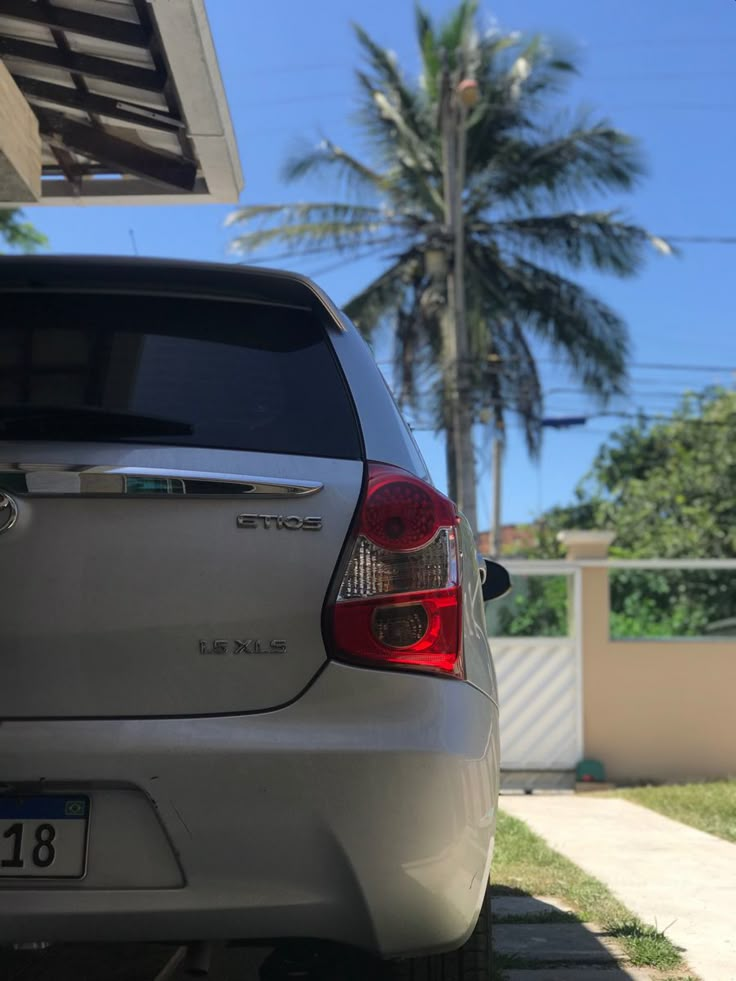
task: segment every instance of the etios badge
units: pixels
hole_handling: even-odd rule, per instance
[[[241,529],[280,529],[310,531],[320,531],[323,526],[323,518],[319,516],[311,516],[303,517],[296,515],[268,514],[243,513],[236,516],[237,527]]]
[[[0,534],[11,529],[17,520],[18,514],[17,506],[14,500],[7,494],[0,492]]]

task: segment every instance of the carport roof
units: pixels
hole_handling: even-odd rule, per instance
[[[39,204],[71,204],[236,202],[242,187],[242,176],[234,134],[203,0],[0,0],[0,58],[38,119],[41,136],[42,194]],[[33,201],[2,202],[2,206],[27,205]]]

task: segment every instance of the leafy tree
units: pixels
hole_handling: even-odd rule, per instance
[[[565,528],[609,528],[617,533],[612,555],[629,558],[736,558],[736,392],[712,388],[698,395],[688,394],[672,417],[664,422],[642,418],[614,433],[597,454],[589,474],[578,487],[573,505],[551,509],[543,518],[537,555],[558,557],[562,554],[555,535]],[[611,574],[612,635],[619,636],[696,635],[709,631],[715,623],[736,617],[736,577],[733,573],[701,570],[665,571],[614,570]]]
[[[403,405],[432,413],[437,428],[446,432],[449,493],[456,495],[459,473],[474,472],[472,427],[482,408],[503,432],[504,414],[511,409],[522,417],[529,451],[539,450],[543,398],[532,345],[542,341],[566,362],[584,389],[602,401],[623,389],[626,377],[627,329],[618,314],[568,276],[587,267],[626,278],[640,269],[648,243],[667,253],[670,246],[612,210],[584,210],[591,197],[631,191],[643,169],[637,144],[605,119],[576,114],[554,116],[554,102],[576,70],[572,60],[560,58],[543,38],[483,31],[476,26],[476,0],[464,0],[438,25],[418,6],[416,13],[416,38],[421,58],[420,79],[408,78],[394,56],[359,27],[354,28],[364,63],[357,73],[360,96],[359,130],[365,139],[366,160],[328,139],[289,160],[284,171],[289,181],[322,174],[345,197],[307,203],[250,205],[235,212],[229,221],[247,226],[232,246],[242,253],[284,245],[288,255],[338,252],[350,257],[379,256],[384,264],[380,274],[346,304],[346,311],[368,337],[383,325],[393,330],[396,390]],[[453,202],[451,171],[461,180],[462,249],[455,249],[448,218]],[[448,320],[452,285],[464,280],[465,319]],[[477,83],[478,102],[468,110],[457,106],[466,85]],[[458,131],[448,153],[448,118]],[[451,411],[459,394],[463,409],[459,423]],[[475,501],[464,501],[469,518],[475,513]],[[437,253],[446,258],[446,272],[436,264]]]
[[[516,577],[512,592],[501,600],[486,603],[486,620],[490,636],[531,636],[560,637],[568,635],[568,587],[567,576],[542,576]]]
[[[47,238],[30,224],[22,220],[21,212],[14,210],[0,210],[0,242],[4,242],[12,249],[24,252],[31,252],[47,244]]]
[[[544,517],[543,550],[548,554],[560,554],[553,535],[564,527],[610,528],[616,531],[615,554],[624,557],[676,557],[731,558],[736,556],[736,392],[710,388],[699,395],[689,394],[668,420],[648,420],[643,417],[615,432],[599,451],[588,474],[576,489],[576,501],[569,507],[551,509]]]

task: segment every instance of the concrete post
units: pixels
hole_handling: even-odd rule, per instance
[[[557,539],[562,545],[566,552],[566,558],[571,561],[575,561],[587,559],[604,559],[608,557],[609,548],[615,538],[615,532],[592,530],[564,530],[558,534]]]
[[[587,567],[582,564],[572,582],[568,605],[571,633],[577,640],[579,655],[579,670],[581,674],[582,708],[582,739],[583,757],[590,756],[606,759],[601,754],[591,726],[599,709],[597,700],[605,697],[605,684],[601,680],[604,672],[607,647],[609,640],[609,619],[610,609],[608,569],[604,567]],[[615,533],[606,531],[567,530],[559,533],[558,540],[565,549],[567,559],[572,562],[607,558],[609,549],[615,537]]]
[[[37,201],[41,198],[41,144],[38,123],[35,115],[4,64],[0,60],[0,200],[19,204]]]

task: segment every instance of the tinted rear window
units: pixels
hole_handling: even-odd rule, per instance
[[[149,426],[117,426],[120,440],[354,459],[362,455],[353,405],[318,315],[304,310],[256,304],[158,296],[0,293],[0,438],[79,439],[80,421],[111,419],[116,414],[149,419]],[[29,414],[37,424],[47,410],[59,410],[54,425],[27,432]],[[152,432],[158,419],[176,422],[166,434]],[[63,420],[75,414],[66,433]]]

